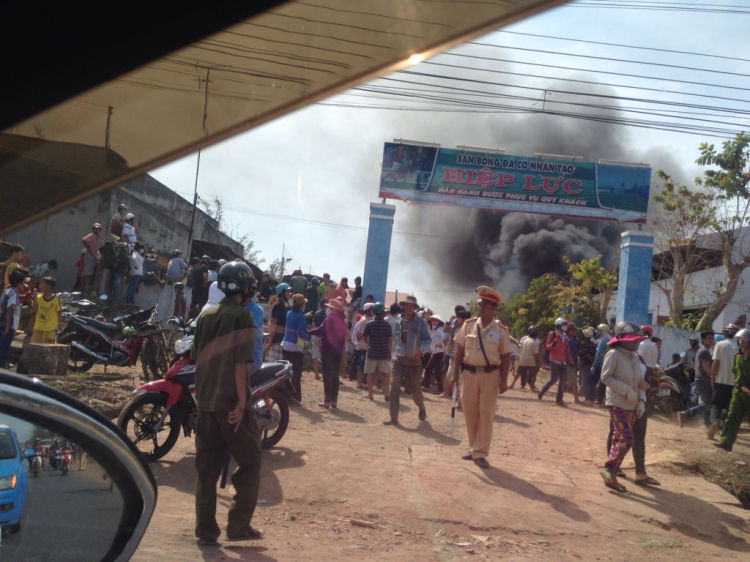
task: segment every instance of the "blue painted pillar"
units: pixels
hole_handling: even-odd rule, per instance
[[[654,241],[654,237],[651,233],[644,231],[624,231],[622,235],[622,246],[621,251],[616,313],[616,322],[629,321],[639,325],[648,324],[649,320],[648,312],[651,282],[651,275]]]
[[[371,203],[370,208],[369,226],[363,282],[363,303],[365,295],[372,294],[376,302],[384,302],[385,298],[391,242],[396,207],[394,205]]]

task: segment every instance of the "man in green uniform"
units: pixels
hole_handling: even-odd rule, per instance
[[[261,455],[261,438],[258,424],[250,408],[248,376],[253,370],[255,328],[252,314],[241,305],[251,295],[252,271],[242,262],[231,262],[222,266],[219,272],[218,286],[226,296],[219,304],[209,308],[201,315],[197,325],[191,355],[196,364],[195,382],[198,411],[196,426],[196,468],[198,476],[196,491],[196,535],[200,544],[215,545],[220,535],[220,530],[216,521],[216,484],[221,474],[228,448],[238,467],[232,475],[232,483],[236,491],[228,516],[226,535],[228,541],[260,539],[263,534],[250,526],[259,491]]]
[[[750,330],[744,329],[738,332],[737,336],[740,352],[734,356],[732,371],[735,377],[735,386],[732,393],[732,397],[727,416],[719,442],[714,444],[727,451],[731,452],[743,418],[750,412]]]

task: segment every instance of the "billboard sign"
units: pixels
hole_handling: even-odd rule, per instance
[[[586,162],[522,156],[403,143],[385,143],[380,182],[380,197],[406,200],[411,202],[491,208],[501,210],[641,223],[646,222],[651,170],[646,166]]]

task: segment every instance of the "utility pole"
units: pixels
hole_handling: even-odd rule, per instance
[[[188,241],[187,254],[189,262],[191,258],[192,245],[197,207],[198,193],[197,194],[198,185],[199,171],[201,155],[201,150],[199,149],[198,153],[194,189],[194,196],[192,213]],[[206,68],[205,88],[204,107],[202,126],[204,131],[206,131],[207,108],[209,89],[209,82],[210,68]],[[199,85],[202,80],[199,78]]]
[[[111,118],[113,114],[113,106],[108,106],[108,113],[106,126],[105,139],[105,148],[110,148],[110,138],[111,122]]]
[[[283,243],[282,248],[281,266],[280,269],[280,277],[279,282],[282,282],[283,280],[285,265],[288,262],[292,260],[292,258],[285,258],[285,246]]]

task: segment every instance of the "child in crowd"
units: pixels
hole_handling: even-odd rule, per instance
[[[52,277],[47,276],[42,278],[39,284],[40,293],[36,295],[28,325],[27,333],[32,333],[31,343],[50,344],[56,343],[56,332],[58,328],[63,322],[61,301],[58,295],[53,292],[57,281]]]
[[[5,267],[4,285],[9,285],[10,283],[9,279],[10,273],[17,268],[22,267],[25,254],[25,248],[19,244],[10,244],[10,250],[11,258],[0,265],[0,267]]]
[[[173,315],[185,319],[187,310],[186,298],[184,294],[184,283],[174,283],[175,300],[174,311]]]
[[[13,341],[20,319],[21,307],[18,292],[23,287],[26,276],[28,272],[24,269],[20,268],[15,268],[8,277],[9,285],[0,298],[0,328],[0,368],[6,368],[7,353]]]

